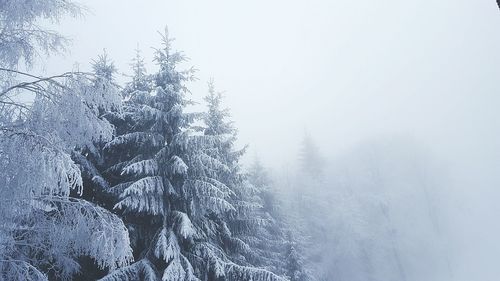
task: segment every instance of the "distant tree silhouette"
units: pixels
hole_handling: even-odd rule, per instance
[[[305,133],[301,145],[299,153],[299,159],[301,167],[302,172],[311,177],[315,179],[319,179],[322,178],[325,161],[320,152],[318,147],[312,138],[308,133]]]

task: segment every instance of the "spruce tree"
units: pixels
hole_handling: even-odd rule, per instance
[[[185,58],[182,53],[172,51],[171,46],[172,41],[167,34],[163,38],[163,47],[156,50],[155,61],[160,71],[151,75],[144,75],[142,71],[135,71],[134,81],[124,89],[125,104],[123,111],[108,116],[116,127],[117,137],[103,146],[103,160],[101,165],[94,165],[105,182],[109,183],[108,192],[115,209],[121,214],[130,232],[136,262],[129,266],[110,273],[101,280],[135,280],[139,279],[158,280],[280,280],[278,276],[268,271],[236,262],[231,257],[230,249],[224,247],[223,237],[227,236],[228,229],[225,222],[228,214],[236,210],[231,198],[236,195],[231,188],[233,177],[229,165],[233,160],[217,152],[227,140],[224,132],[202,132],[192,123],[203,115],[185,112],[185,108],[191,103],[186,97],[188,90],[185,83],[193,79],[193,69],[181,71],[176,68]]]
[[[269,173],[261,163],[259,159],[255,159],[247,174],[248,182],[252,187],[253,193],[249,200],[257,203],[260,207],[251,213],[252,218],[258,218],[258,221],[249,227],[249,233],[247,238],[254,252],[254,257],[257,263],[283,275],[286,275],[285,248],[286,243],[284,218],[281,209],[280,203],[277,199],[276,193]]]
[[[237,138],[237,133],[230,118],[229,109],[222,107],[223,99],[222,94],[216,91],[212,80],[209,84],[209,94],[204,98],[208,106],[208,110],[203,119],[206,126],[204,134],[221,137],[210,154],[229,168],[225,170],[220,170],[219,179],[234,192],[229,201],[236,209],[228,213],[221,221],[226,231],[222,232],[222,246],[231,254],[231,258],[240,263],[265,268],[280,275],[286,276],[285,261],[285,240],[284,231],[285,224],[280,213],[279,204],[272,186],[270,178],[263,166],[257,160],[251,167],[248,173],[242,172],[239,161],[246,149],[235,149],[235,142]]]

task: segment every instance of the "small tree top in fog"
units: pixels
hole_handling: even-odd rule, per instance
[[[307,132],[303,138],[299,152],[300,168],[302,172],[310,176],[317,178],[323,176],[323,171],[325,163],[324,159],[321,155],[318,147],[311,137]]]

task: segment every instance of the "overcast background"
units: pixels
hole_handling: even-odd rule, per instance
[[[428,0],[412,1],[390,0],[373,1],[369,0],[249,1],[219,0],[210,1],[136,0],[113,1],[105,0],[87,0],[84,4],[90,9],[84,19],[63,21],[60,30],[74,41],[70,52],[63,57],[50,57],[43,72],[51,73],[72,69],[77,62],[82,70],[89,69],[89,62],[105,49],[121,72],[129,73],[129,63],[138,44],[148,62],[152,59],[152,47],[159,46],[160,36],[156,33],[168,25],[172,36],[176,38],[175,48],[184,51],[191,59],[190,63],[199,69],[197,76],[200,80],[192,84],[193,99],[199,101],[206,92],[206,82],[213,76],[219,89],[225,91],[227,105],[239,130],[241,144],[250,144],[250,159],[256,154],[269,166],[278,169],[297,159],[297,152],[301,137],[307,129],[326,156],[333,156],[366,139],[406,136],[416,140],[434,154],[448,169],[454,186],[449,190],[456,204],[461,259],[457,263],[457,280],[498,280],[500,247],[499,207],[500,159],[500,12],[494,0]]]

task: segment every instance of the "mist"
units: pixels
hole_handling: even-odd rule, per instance
[[[275,188],[283,201],[283,212],[292,213],[292,221],[311,221],[320,233],[308,233],[307,227],[300,231],[306,237],[313,237],[309,250],[319,246],[323,252],[307,255],[312,270],[324,280],[441,280],[497,280],[500,275],[497,258],[500,253],[500,206],[497,202],[500,198],[500,94],[500,12],[493,0],[357,1],[336,0],[290,1],[283,0],[238,2],[226,0],[206,1],[110,1],[88,0],[84,4],[89,9],[81,19],[66,19],[53,27],[72,40],[70,51],[62,56],[53,56],[40,63],[35,70],[44,75],[73,69],[90,70],[90,61],[105,50],[119,71],[118,82],[125,82],[130,74],[130,63],[136,48],[141,49],[148,67],[154,65],[152,47],[159,44],[158,32],[167,26],[175,41],[175,48],[183,51],[190,59],[185,65],[196,67],[198,80],[190,83],[191,99],[200,103],[193,108],[202,108],[208,81],[213,78],[218,89],[223,91],[226,105],[238,130],[238,146],[250,145],[243,162],[248,167],[256,157],[270,170]],[[321,176],[311,176],[304,168],[301,154],[305,135],[311,138],[321,158]]]

